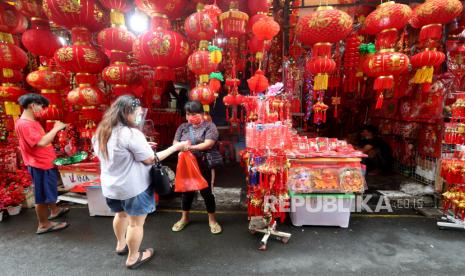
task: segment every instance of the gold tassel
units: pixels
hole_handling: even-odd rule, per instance
[[[414,77],[413,82],[413,83],[417,84],[428,83],[432,83],[434,71],[434,68],[429,66],[427,68],[426,66],[417,70]]]
[[[208,83],[209,79],[209,75],[203,74],[205,75],[200,75],[199,77],[200,83]]]
[[[124,26],[125,24],[125,19],[124,14],[121,13],[121,12],[112,9],[110,13],[110,20],[112,25],[119,26]]]
[[[432,83],[433,78],[434,68],[432,67],[427,67],[425,70],[425,76],[424,83]]]
[[[327,90],[328,86],[328,82],[329,78],[328,74],[318,74],[315,76],[314,83],[314,90]]]
[[[204,112],[209,113],[210,111],[210,106],[208,105],[203,105]]]

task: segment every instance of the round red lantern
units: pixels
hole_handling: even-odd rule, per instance
[[[246,25],[249,18],[247,14],[238,10],[232,3],[231,8],[226,12],[222,13],[219,18],[221,23],[221,27],[225,36],[230,39],[231,44],[238,44],[238,38],[243,35],[246,31]]]
[[[73,45],[71,46],[66,46],[61,48],[55,53],[54,57],[58,64],[67,70],[76,73],[80,72],[84,73],[99,74],[108,63],[108,59],[104,53],[90,45]]]
[[[135,75],[134,71],[130,66],[123,62],[115,62],[109,66],[104,69],[102,73],[102,78],[108,83],[114,85],[127,85],[131,83],[134,79]]]
[[[329,76],[336,68],[336,62],[331,59],[327,57],[316,57],[309,60],[306,64],[306,70],[310,72],[315,75],[314,78],[314,90],[328,90],[328,84]]]
[[[418,68],[415,75],[413,79],[413,83],[420,84],[431,84],[433,79],[434,68],[442,64],[445,59],[445,54],[441,52],[437,51],[433,49],[427,49],[427,50],[419,53],[413,56],[410,60],[413,67]],[[429,90],[429,85],[425,85],[427,86],[423,86],[424,90]]]
[[[247,32],[252,32],[253,26],[255,23],[264,18],[265,18],[269,17],[265,14],[263,13],[259,13],[254,15],[249,19],[249,20],[247,24]]]
[[[0,32],[11,33],[21,24],[20,19],[21,21],[21,16],[17,9],[13,6],[6,3],[2,1],[1,3],[0,1]]]
[[[409,21],[412,15],[412,10],[408,5],[398,4],[393,1],[389,1],[378,6],[377,9],[368,15],[365,22],[366,26],[366,32],[370,34],[375,35],[384,30],[389,29],[395,29],[399,30],[404,28]]]
[[[17,83],[22,81],[23,76],[21,72],[22,71],[17,70],[7,69],[4,69],[0,70],[0,83]]]
[[[112,10],[110,9],[116,10],[122,12],[129,12],[133,6],[132,7],[132,2],[134,1],[120,0],[99,0],[100,3],[106,8]]]
[[[209,105],[215,101],[215,96],[214,92],[210,90],[208,86],[204,84],[201,84],[190,91],[189,95],[189,99],[193,101],[198,101],[203,105],[204,109],[205,112],[209,112]]]
[[[89,84],[80,84],[79,86],[72,90],[68,93],[67,98],[68,103],[72,106],[95,106],[99,105],[103,103],[103,92],[98,88]]]
[[[99,31],[98,38],[98,43],[104,48],[108,50],[114,50],[124,52],[131,52],[133,47],[133,43],[135,39],[135,35],[130,32],[124,28],[118,27],[112,27],[110,28],[106,28],[100,32]]]
[[[222,11],[216,4],[211,4],[213,5],[205,5],[203,11],[209,15],[213,21],[215,25],[218,25],[218,18]]]
[[[334,43],[345,38],[352,30],[353,21],[351,17],[346,13],[329,6],[324,7],[319,7],[315,12],[301,18],[296,27],[295,31],[297,39],[305,46],[310,46],[319,42],[323,42]]]
[[[431,24],[447,24],[455,18],[459,16],[463,8],[461,2],[458,0],[429,0],[424,3],[418,6],[415,10],[415,14],[420,26],[423,26]]]
[[[264,76],[264,72],[261,70],[257,70],[254,75],[249,79],[247,80],[248,86],[252,95],[253,95],[266,91],[269,85],[269,83],[268,79]]]
[[[26,53],[20,48],[14,44],[0,43],[0,68],[4,68],[13,69],[19,70],[23,68],[27,65],[28,61]]]
[[[278,34],[280,30],[280,26],[279,25],[276,21],[274,21],[272,17],[266,17],[259,20],[254,24],[252,29],[254,34],[258,39],[263,40],[271,40]]]
[[[252,1],[247,1],[250,14],[256,14],[260,12],[266,13],[269,11],[270,7],[270,1],[266,0],[256,0]]]
[[[19,12],[29,18],[36,18],[45,19],[47,18],[43,11],[42,6],[42,1],[38,0],[16,0],[16,6]]]
[[[50,30],[49,21],[37,18],[31,18],[31,28],[22,34],[22,42],[28,51],[35,55],[49,57],[53,57],[54,53],[62,46],[57,36]]]
[[[135,3],[138,8],[142,11],[148,15],[152,17],[158,14],[162,14],[167,15],[170,19],[175,19],[181,16],[185,7],[186,7],[187,3],[185,0],[136,0]]]
[[[385,51],[377,53],[366,61],[365,62],[363,72],[369,76],[376,77],[378,78],[375,80],[374,89],[377,90],[393,89],[394,76],[400,74],[404,72],[408,69],[409,61],[408,57],[404,54],[391,51]]]
[[[199,11],[186,18],[184,24],[184,28],[188,37],[198,41],[203,40],[210,40],[214,37],[218,22],[214,21],[210,15],[203,11]]]
[[[74,27],[85,27],[92,31],[99,31],[107,25],[109,21],[108,13],[103,8],[97,0],[82,0],[78,1],[74,0],[43,0],[43,9],[48,18],[55,23],[70,29]]]
[[[133,47],[134,54],[141,63],[156,67],[161,67],[176,68],[185,65],[188,57],[189,57],[189,45],[185,38],[181,35],[179,33],[168,30],[157,29],[156,31],[149,32],[140,36],[139,38],[135,40]]]
[[[26,80],[31,86],[42,91],[43,92],[47,92],[51,90],[55,91],[57,90],[61,90],[65,88],[70,84],[68,80],[63,73],[56,71],[51,70],[47,67],[39,67],[39,69],[28,74]]]
[[[244,96],[243,96],[239,94],[234,95],[228,94],[223,99],[224,104],[227,106],[234,106],[241,105],[244,101]]]
[[[217,67],[217,64],[212,62],[210,58],[210,52],[204,47],[208,46],[208,41],[201,41],[200,43],[199,50],[195,51],[191,56],[189,56],[187,64],[189,69],[190,70],[200,77],[200,83],[204,83],[208,82],[208,75],[212,72],[216,71]]]
[[[17,102],[18,98],[23,95],[27,93],[24,89],[13,85],[14,84],[4,83],[0,86],[0,101],[11,102]]]

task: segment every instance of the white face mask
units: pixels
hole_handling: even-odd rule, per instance
[[[135,124],[138,126],[140,126],[142,122],[142,114],[140,113],[136,116],[135,120]]]

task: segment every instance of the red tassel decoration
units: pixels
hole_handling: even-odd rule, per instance
[[[381,109],[383,103],[384,97],[383,92],[380,92],[378,97],[377,100],[375,109]]]

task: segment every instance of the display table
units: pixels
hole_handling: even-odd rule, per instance
[[[293,225],[298,226],[308,225],[329,226],[336,226],[347,228],[349,224],[350,214],[355,196],[354,193],[362,193],[365,189],[365,181],[361,164],[360,165],[361,158],[345,157],[316,157],[312,158],[290,159],[288,186],[290,193],[290,215]]]

